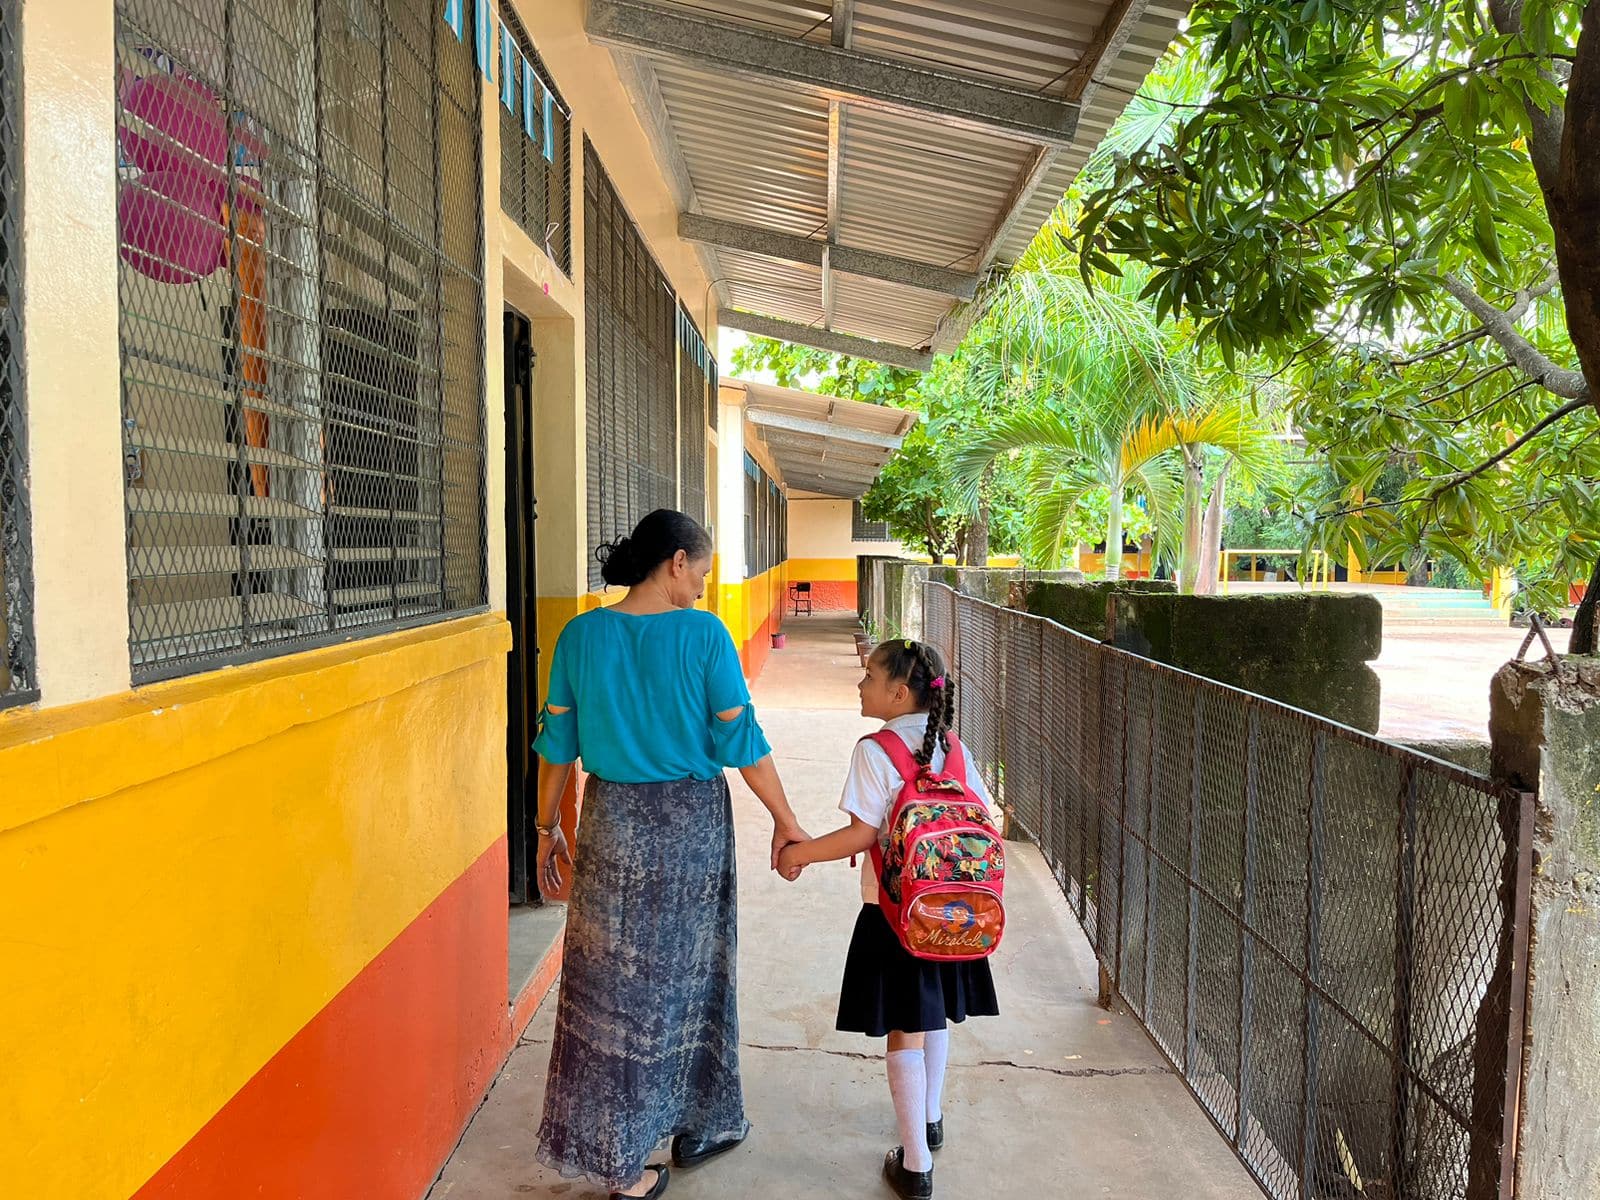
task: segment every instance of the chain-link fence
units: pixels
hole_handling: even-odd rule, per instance
[[[18,43],[20,4],[0,4],[0,707],[36,698],[27,489],[27,459],[21,311],[22,265],[20,56]]]
[[[1038,844],[1095,949],[1109,985],[1144,1025],[1268,1195],[1278,1200],[1373,1197],[1413,1200],[1487,1200],[1511,1195],[1515,1102],[1520,1073],[1531,869],[1532,797],[1337,724],[1095,642],[1054,623],[928,584],[924,598],[925,637],[947,655],[961,687],[960,734],[1019,831]]]
[[[132,660],[139,681],[295,649],[478,607],[486,598],[481,89],[469,49],[453,37],[430,0],[372,0],[332,6],[297,0],[118,0],[116,47],[119,275]]]

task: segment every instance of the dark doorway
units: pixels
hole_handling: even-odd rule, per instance
[[[507,616],[513,632],[513,645],[508,662],[508,852],[510,903],[536,903],[540,899],[533,869],[537,845],[537,760],[531,749],[539,707],[535,567],[535,508],[532,394],[534,363],[531,322],[521,313],[507,309],[504,322],[506,444]]]

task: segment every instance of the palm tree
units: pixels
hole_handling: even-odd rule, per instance
[[[1106,577],[1119,578],[1125,499],[1131,494],[1141,498],[1164,550],[1179,549],[1179,573],[1186,590],[1194,590],[1200,576],[1208,452],[1220,451],[1249,466],[1261,459],[1269,439],[1244,405],[1212,399],[1194,348],[1173,325],[1160,322],[1142,295],[1148,274],[1131,263],[1118,275],[1098,275],[1086,283],[1074,258],[1068,263],[1063,238],[1039,238],[1006,281],[990,297],[972,338],[1011,366],[1009,392],[1016,407],[957,455],[956,476],[970,494],[998,458],[1025,452],[1032,458],[1029,558],[1051,568],[1062,563],[1075,509],[1092,493],[1104,488],[1108,498]],[[1069,213],[1063,208],[1052,223],[1064,234]]]

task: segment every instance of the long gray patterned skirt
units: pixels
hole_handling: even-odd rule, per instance
[[[713,780],[631,785],[589,780],[585,793],[566,928],[563,970],[538,1149],[538,1159],[570,1178],[583,1178],[613,1191],[629,1186],[639,1177],[653,1148],[679,1131],[709,1136],[736,1131],[744,1120],[736,993],[736,883],[731,802],[726,781]]]

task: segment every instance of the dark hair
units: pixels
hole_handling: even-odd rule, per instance
[[[647,579],[661,563],[674,557],[682,549],[691,560],[707,557],[713,548],[710,536],[700,524],[685,514],[674,510],[658,509],[641,519],[631,534],[600,545],[594,553],[600,562],[602,577],[607,585],[631,587]]]
[[[929,718],[923,744],[914,756],[918,764],[929,765],[936,744],[948,754],[950,747],[948,733],[954,726],[956,684],[949,674],[941,654],[934,646],[914,640],[894,640],[881,643],[871,656],[883,666],[891,680],[904,682],[911,691],[919,710],[928,712]]]

